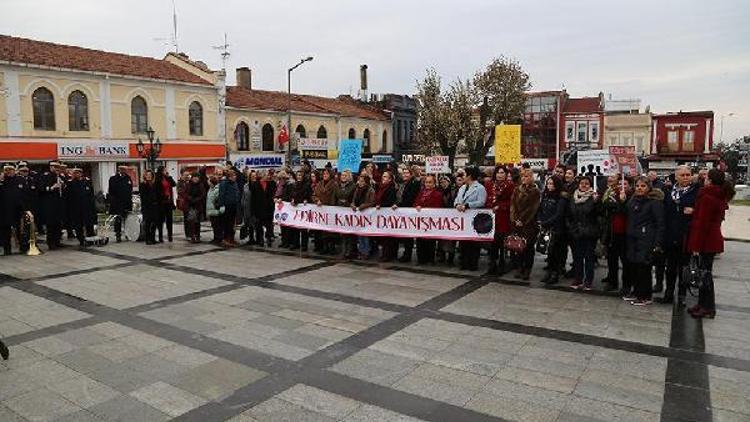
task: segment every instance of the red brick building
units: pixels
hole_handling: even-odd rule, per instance
[[[601,148],[603,140],[604,118],[605,113],[604,106],[604,97],[602,92],[597,97],[566,98],[563,105],[561,117],[560,150],[562,152],[570,149],[574,146],[578,148],[597,149]]]
[[[675,113],[654,114],[652,118],[651,143],[650,154],[647,158],[650,169],[661,170],[672,170],[679,164],[691,164],[698,165],[702,163],[716,163],[719,157],[710,151],[713,147],[714,115],[713,111],[700,111],[684,112],[680,111]]]

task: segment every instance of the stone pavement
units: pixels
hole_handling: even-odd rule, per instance
[[[729,209],[726,214],[726,219],[722,227],[722,231],[725,237],[736,240],[750,241],[750,206],[740,205],[730,205]]]
[[[750,413],[750,271],[749,243],[731,242],[716,264],[717,319],[696,322],[680,309],[660,305],[637,309],[604,292],[574,293],[562,286],[546,290],[537,281],[493,280],[447,267],[351,262],[272,249],[241,248],[228,250],[180,241],[151,247],[129,242],[81,251],[72,247],[35,257],[0,257],[0,334],[11,347],[11,360],[0,363],[0,421],[350,421],[749,421]],[[542,278],[538,268],[531,280]]]

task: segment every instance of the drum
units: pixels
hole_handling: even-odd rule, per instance
[[[142,218],[142,214],[129,213],[125,219],[124,224],[123,222],[122,230],[126,238],[131,241],[137,241],[141,236]]]

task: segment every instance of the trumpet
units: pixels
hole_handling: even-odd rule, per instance
[[[19,236],[26,236],[26,228],[28,225],[28,232],[29,248],[25,255],[29,256],[37,256],[42,254],[41,250],[37,246],[37,237],[36,232],[37,230],[34,216],[32,212],[27,211],[22,218],[19,232]]]

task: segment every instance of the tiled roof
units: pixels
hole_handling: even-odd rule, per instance
[[[565,102],[563,112],[568,113],[594,113],[603,111],[599,97],[584,97],[580,98],[568,98]]]
[[[378,108],[360,103],[349,97],[332,98],[307,95],[293,94],[291,108],[294,112],[303,112],[329,114],[375,120],[388,120],[388,115]],[[287,112],[289,107],[288,94],[283,92],[252,89],[234,86],[228,86],[227,91],[226,104],[230,107],[261,110],[269,110]]]
[[[28,64],[58,68],[107,73],[111,74],[156,79],[199,84],[210,85],[210,82],[190,72],[164,60],[89,49],[76,46],[64,45],[4,35],[0,35],[0,62],[5,61],[17,64]]]

